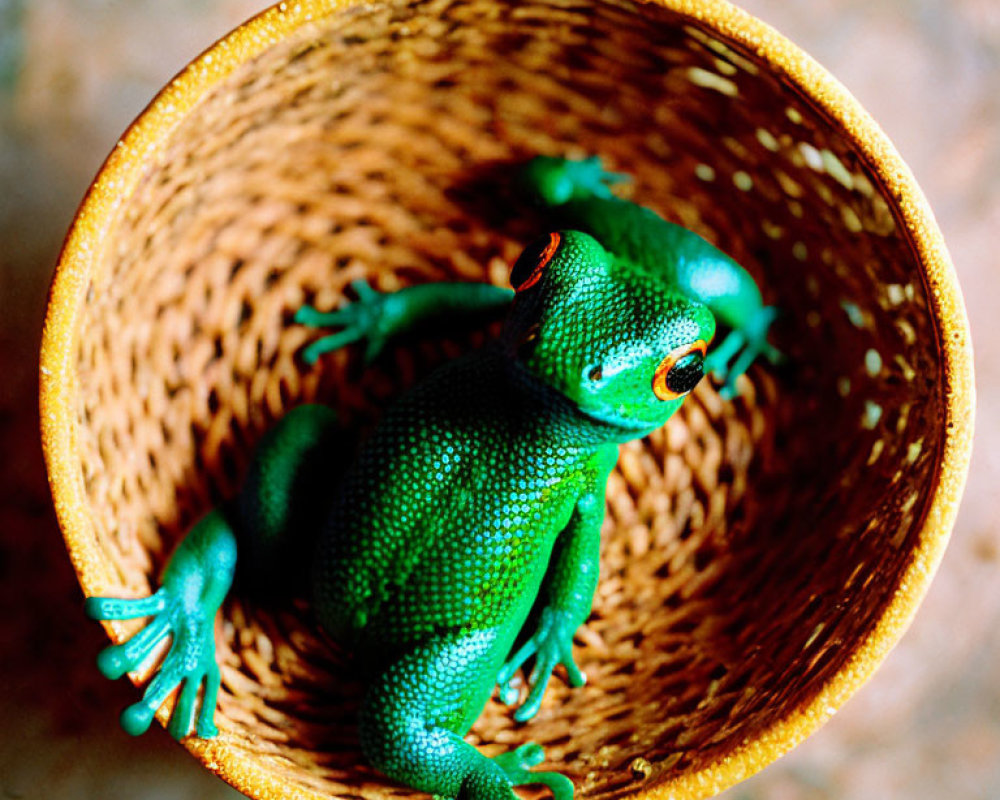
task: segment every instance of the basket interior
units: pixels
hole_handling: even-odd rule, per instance
[[[600,589],[576,652],[589,684],[572,692],[556,679],[536,720],[517,726],[507,708],[492,700],[471,734],[491,754],[528,739],[544,744],[549,761],[574,779],[580,797],[619,796],[705,768],[809,702],[873,629],[909,562],[936,472],[943,423],[937,336],[919,266],[887,195],[848,139],[789,84],[734,47],[663,8],[626,2],[449,0],[378,2],[332,11],[248,62],[212,90],[179,125],[111,221],[79,319],[77,447],[93,525],[107,558],[109,589],[145,594],[177,538],[198,515],[234,492],[255,441],[287,408],[314,399],[332,404],[346,425],[369,427],[394,396],[441,361],[482,341],[484,330],[418,339],[394,347],[370,369],[351,347],[306,368],[298,353],[316,334],[291,323],[303,301],[331,309],[360,278],[383,290],[445,278],[506,284],[510,262],[546,221],[511,197],[508,166],[538,153],[603,156],[612,169],[636,176],[621,192],[702,234],[749,268],[782,314],[772,338],[790,359],[783,369],[754,366],[735,401],[724,403],[706,381],[663,431],[625,446],[609,487]],[[313,631],[304,602],[268,609],[238,598],[227,603],[219,638],[224,664],[218,721],[227,739],[296,787],[357,798],[406,794],[361,763],[353,720],[360,688],[341,653]]]

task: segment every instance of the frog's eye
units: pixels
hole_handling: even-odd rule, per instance
[[[706,342],[700,339],[692,343],[676,348],[667,355],[655,371],[652,384],[654,394],[661,400],[674,400],[690,392],[702,378],[704,373],[704,359],[707,348]]]
[[[511,277],[511,285],[519,292],[528,289],[539,281],[544,270],[556,253],[562,241],[561,235],[556,231],[532,241],[522,253],[512,268]]]

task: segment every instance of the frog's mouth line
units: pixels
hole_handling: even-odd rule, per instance
[[[634,420],[609,412],[600,413],[583,408],[577,403],[573,403],[580,415],[605,428],[610,428],[628,434],[630,438],[636,438],[647,435],[660,428],[666,420],[653,423],[640,423]]]
[[[566,412],[577,415],[580,419],[589,423],[597,430],[609,434],[612,440],[626,441],[645,436],[660,428],[666,422],[665,418],[659,421],[642,423],[626,416],[611,412],[585,408],[579,401],[567,392],[545,383],[525,364],[519,358],[511,361],[517,367],[516,374],[528,378],[533,385],[551,397],[561,398],[558,402],[563,403]]]

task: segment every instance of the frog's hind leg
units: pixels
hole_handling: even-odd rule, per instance
[[[370,685],[361,711],[360,732],[362,747],[370,763],[392,778],[417,789],[442,797],[469,800],[512,800],[514,785],[538,783],[551,787],[557,800],[571,800],[573,792],[571,780],[557,773],[533,773],[528,770],[543,760],[540,746],[529,744],[490,760],[462,738],[483,709],[507,650],[498,646],[494,630],[441,637],[418,646],[394,662]]]
[[[157,709],[177,686],[181,686],[168,729],[177,740],[187,735],[193,724],[199,737],[216,736],[213,718],[221,674],[215,658],[214,618],[233,581],[238,559],[242,577],[251,576],[250,586],[258,591],[286,586],[295,570],[287,566],[297,560],[308,565],[307,554],[292,555],[304,535],[306,509],[317,508],[315,494],[337,474],[322,468],[330,453],[331,437],[337,433],[333,412],[323,406],[302,406],[289,413],[262,439],[238,497],[228,505],[212,510],[194,525],[173,552],[162,575],[161,586],[152,596],[134,599],[90,596],[84,604],[87,615],[96,620],[122,620],[150,616],[150,622],[129,641],[107,647],[98,658],[99,670],[113,680],[143,665],[166,639],[171,639],[167,654],[145,690],[143,698],[124,711],[120,722],[126,731],[137,736],[148,728]],[[205,688],[196,720],[195,715],[200,687]]]
[[[311,560],[314,538],[320,530],[332,497],[354,448],[351,436],[338,425],[334,411],[324,405],[308,404],[292,409],[268,431],[258,444],[239,494],[230,509],[239,533],[240,555],[240,579],[256,597],[287,596],[290,590],[302,586]]]
[[[534,742],[527,742],[514,750],[492,758],[493,762],[501,767],[513,786],[539,784],[547,786],[552,792],[555,800],[572,800],[574,790],[572,782],[564,775],[554,772],[532,772],[530,768],[536,766],[544,760],[544,749]]]

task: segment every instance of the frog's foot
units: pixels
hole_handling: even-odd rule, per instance
[[[572,196],[576,199],[592,196],[602,198],[610,198],[612,194],[610,188],[613,184],[630,182],[631,177],[623,173],[616,173],[605,170],[599,155],[579,160],[563,159],[563,173],[573,186]]]
[[[546,205],[557,206],[572,200],[613,197],[610,188],[613,184],[631,181],[630,176],[605,170],[600,157],[596,156],[577,160],[557,157],[539,156],[528,162],[522,170],[522,180],[528,192]]]
[[[170,719],[169,732],[177,740],[188,734],[194,720],[199,688],[205,687],[195,727],[198,736],[208,738],[218,734],[213,718],[220,681],[220,672],[215,660],[214,617],[231,583],[235,564],[235,539],[220,512],[212,512],[194,527],[174,553],[164,573],[163,587],[150,597],[135,599],[91,597],[85,601],[85,613],[94,620],[121,620],[152,616],[151,621],[128,641],[108,647],[98,655],[98,668],[108,679],[116,679],[144,664],[168,637],[171,641],[166,656],[145,690],[142,699],[125,710],[119,720],[128,734],[139,735],[148,729],[157,709],[177,687],[181,687]]]
[[[196,726],[198,736],[207,738],[218,734],[213,720],[216,698],[220,683],[219,670],[215,662],[214,631],[214,609],[207,619],[200,612],[187,610],[163,588],[150,597],[133,600],[93,597],[86,599],[85,612],[95,620],[129,619],[154,613],[153,619],[127,642],[105,648],[97,657],[98,668],[106,678],[115,679],[140,667],[168,636],[173,637],[167,656],[146,688],[142,699],[125,709],[120,719],[123,730],[134,736],[144,733],[149,727],[157,709],[177,686],[183,684],[170,720],[169,732],[177,740],[188,734],[192,724],[199,689],[204,682],[205,690]]]
[[[359,717],[359,735],[363,751],[370,764],[392,778],[411,787],[444,798],[460,798],[464,800],[517,800],[512,787],[524,783],[541,783],[552,787],[558,800],[571,800],[572,786],[566,777],[529,771],[542,760],[542,748],[530,744],[492,760],[463,739],[487,701],[506,642],[492,629],[433,639],[417,646],[370,681]]]
[[[507,704],[513,704],[520,694],[512,684],[513,675],[531,656],[535,656],[535,663],[529,678],[530,690],[527,698],[514,714],[515,721],[523,722],[529,720],[538,712],[550,677],[555,667],[561,663],[566,669],[569,684],[575,688],[585,685],[586,677],[573,660],[572,651],[573,637],[577,626],[566,612],[549,607],[542,610],[536,632],[502,667],[497,676],[501,701]]]
[[[512,786],[539,784],[546,786],[552,791],[555,800],[572,800],[574,791],[572,781],[566,776],[556,772],[532,772],[530,768],[536,766],[544,760],[544,752],[541,746],[533,742],[529,742],[512,751],[494,757],[492,761],[499,766],[509,780]]]
[[[722,383],[719,392],[723,398],[730,399],[738,393],[736,385],[737,379],[746,372],[757,358],[763,356],[770,363],[776,365],[785,361],[784,355],[766,340],[770,326],[778,314],[777,309],[769,306],[762,308],[752,316],[740,328],[732,330],[720,344],[709,353],[705,360],[705,372],[714,374]]]
[[[373,289],[363,280],[351,281],[351,286],[358,299],[330,312],[322,312],[309,305],[300,306],[293,319],[296,323],[312,327],[338,327],[339,331],[322,337],[306,347],[302,354],[303,360],[310,365],[314,364],[322,354],[333,351],[357,341],[365,340],[365,361],[370,364],[382,350],[388,338],[384,326],[388,295]]]

